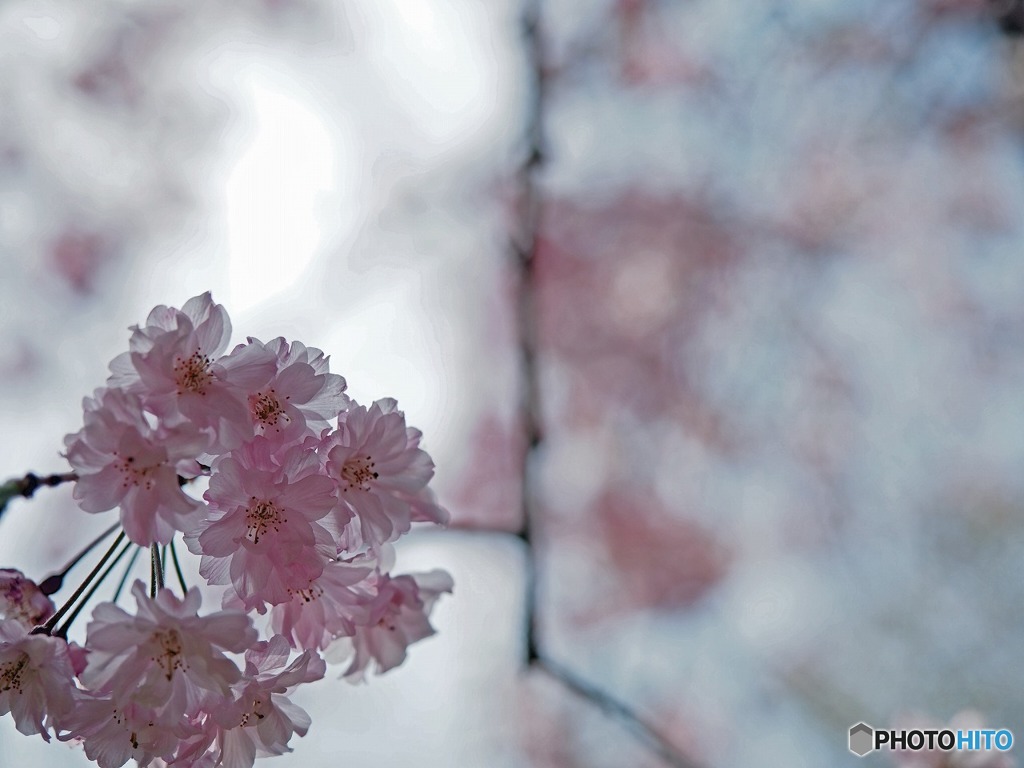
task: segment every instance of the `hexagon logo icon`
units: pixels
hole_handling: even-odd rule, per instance
[[[865,723],[860,722],[850,728],[849,733],[849,750],[856,755],[861,757],[865,756],[874,750],[873,743],[873,728]]]

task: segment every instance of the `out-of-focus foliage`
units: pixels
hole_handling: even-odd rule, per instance
[[[842,760],[846,729],[857,720],[894,725],[912,715],[947,723],[961,710],[978,710],[988,725],[1013,727],[1022,683],[1013,652],[1020,637],[1024,416],[1018,389],[1024,373],[1024,165],[1020,151],[1024,81],[1011,4],[968,0],[725,3],[708,0],[546,0],[543,4],[546,162],[538,177],[543,209],[535,280],[544,440],[536,456],[542,517],[537,533],[541,637],[547,651],[637,708],[684,752],[710,766],[823,766]],[[353,390],[392,392],[430,438],[442,493],[458,525],[516,530],[520,502],[515,271],[507,252],[530,77],[515,3],[429,2],[107,2],[5,3],[0,12],[0,279],[6,298],[0,347],[5,472],[50,471],[79,403],[123,338],[109,333],[111,314],[130,325],[153,303],[173,303],[202,290],[247,307],[238,325],[280,327],[329,351]],[[523,571],[516,541],[452,533],[401,552],[412,562],[450,562],[459,588],[438,616],[442,635],[376,691],[353,690],[350,702],[308,702],[338,719],[277,764],[333,765],[340,756],[377,765],[609,766],[658,764],[622,730],[543,675],[521,676]],[[0,554],[62,559],[68,551],[40,536],[26,505],[11,504]],[[68,517],[69,502],[58,493],[32,501],[31,515]],[[382,755],[378,728],[415,735]],[[258,259],[252,250],[271,241],[281,253]],[[0,763],[16,742],[0,733]]]
[[[947,720],[962,708],[978,709],[990,723],[1014,724],[1016,678],[1007,652],[1019,630],[1021,515],[1022,412],[1017,391],[1024,356],[1020,105],[1014,44],[1002,36],[992,8],[983,2],[722,3],[643,0],[589,3],[547,2],[546,123],[550,144],[538,269],[546,443],[543,452],[545,635],[553,651],[652,715],[679,748],[710,765],[822,765],[837,760],[852,722],[893,723],[914,711]],[[558,743],[540,765],[617,765],[624,760],[607,735]],[[564,704],[559,732],[588,727],[574,705]]]

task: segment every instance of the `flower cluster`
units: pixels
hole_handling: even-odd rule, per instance
[[[133,327],[128,351],[113,360],[107,385],[84,400],[84,427],[65,438],[66,456],[75,473],[74,499],[88,513],[118,509],[122,539],[151,550],[151,588],[136,580],[134,614],[110,602],[95,607],[83,647],[67,641],[67,623],[57,626],[82,590],[58,611],[46,593],[16,570],[0,570],[0,714],[11,713],[20,732],[82,743],[87,756],[104,768],[117,768],[132,758],[142,765],[251,767],[256,757],[287,753],[291,736],[308,732],[310,717],[287,697],[296,686],[324,677],[326,660],[342,663],[341,674],[353,682],[402,664],[409,645],[434,633],[428,616],[439,595],[452,590],[452,578],[443,571],[409,575],[391,575],[392,543],[419,521],[445,525],[448,516],[428,487],[434,466],[393,399],[358,405],[345,394],[346,380],[331,371],[322,351],[280,338],[265,343],[253,337],[227,352],[231,328],[226,311],[207,293],[190,299],[181,309],[156,306],[143,326]],[[178,536],[199,559],[199,571],[209,584],[223,587],[222,610],[200,616],[201,594],[181,581],[181,597],[164,585],[164,558]],[[210,478],[202,500],[188,493],[199,476]]]

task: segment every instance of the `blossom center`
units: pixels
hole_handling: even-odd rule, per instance
[[[276,427],[279,432],[281,427],[277,427],[279,420],[290,421],[284,406],[273,388],[265,392],[258,392],[249,396],[249,403],[251,412],[257,422],[257,428]]]
[[[0,692],[15,691],[20,694],[22,692],[23,676],[29,661],[29,655],[23,652],[13,660],[0,665]]]
[[[379,473],[374,470],[375,463],[370,456],[352,458],[345,462],[341,469],[340,475],[349,487],[341,489],[346,492],[350,488],[357,488],[364,491],[370,490],[370,481],[379,477]]]
[[[6,583],[0,590],[0,608],[4,609],[7,617],[34,624],[41,623],[45,616],[38,618],[40,612],[33,609],[30,597],[25,592],[23,588],[26,580],[19,578],[15,578]]]
[[[183,654],[183,648],[180,636],[175,629],[159,630],[153,634],[153,640],[156,646],[156,653],[151,658],[162,670],[167,680],[171,680],[175,672],[185,667],[185,660]]]
[[[288,522],[284,515],[283,510],[271,501],[257,499],[252,496],[250,505],[247,511],[246,520],[247,528],[246,537],[255,544],[259,542],[261,536],[268,531],[279,532],[282,525]]]
[[[318,585],[311,582],[308,587],[301,589],[289,589],[288,592],[294,598],[298,598],[306,603],[310,603],[320,598],[324,593],[324,589]]]
[[[16,577],[5,584],[0,590],[0,609],[6,613],[6,617],[33,625],[41,623],[52,610],[49,603],[37,589],[37,596],[34,602],[33,595],[25,588],[32,585],[25,579],[20,577]]]
[[[146,466],[137,460],[136,456],[130,455],[121,458],[115,450],[114,455],[118,457],[113,464],[114,469],[121,473],[122,486],[126,488],[131,485],[141,486],[147,491],[153,489],[155,481],[153,474],[164,462]]]
[[[12,604],[20,604],[23,598],[22,579],[13,579],[6,584],[2,591],[3,596]]]
[[[176,356],[173,368],[173,372],[179,395],[186,391],[205,395],[205,388],[212,381],[213,376],[209,369],[213,359],[202,354],[202,349],[198,349],[186,358]]]
[[[245,727],[256,724],[266,717],[267,711],[270,707],[265,694],[257,694],[253,697],[251,708],[241,716],[240,727]]]

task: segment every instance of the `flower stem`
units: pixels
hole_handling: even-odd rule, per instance
[[[160,554],[159,547],[155,544],[150,545],[151,563],[150,597],[155,598],[159,589],[164,588],[164,580],[163,563]]]
[[[52,595],[62,588],[64,578],[77,563],[119,527],[121,523],[115,523],[108,528],[99,535],[77,554],[69,560],[65,566],[58,572],[50,575],[39,584],[40,590],[47,595]]]
[[[181,587],[183,594],[187,594],[188,590],[176,552],[173,539],[170,541],[170,552],[175,571]]]
[[[125,537],[123,529],[115,539],[111,546],[68,600],[44,624],[37,627],[33,630],[33,634],[52,634],[54,628],[77,600],[86,590],[103,568],[103,567],[112,556]]]
[[[137,547],[133,552],[111,600],[111,602],[116,603],[125,585],[139,554],[142,550],[141,547]]]
[[[102,584],[113,569],[129,549],[134,545],[130,541],[125,543],[119,552],[107,566],[79,603],[77,607],[58,630],[54,633],[54,636],[66,639],[68,630],[78,615],[94,594],[97,588]]]

